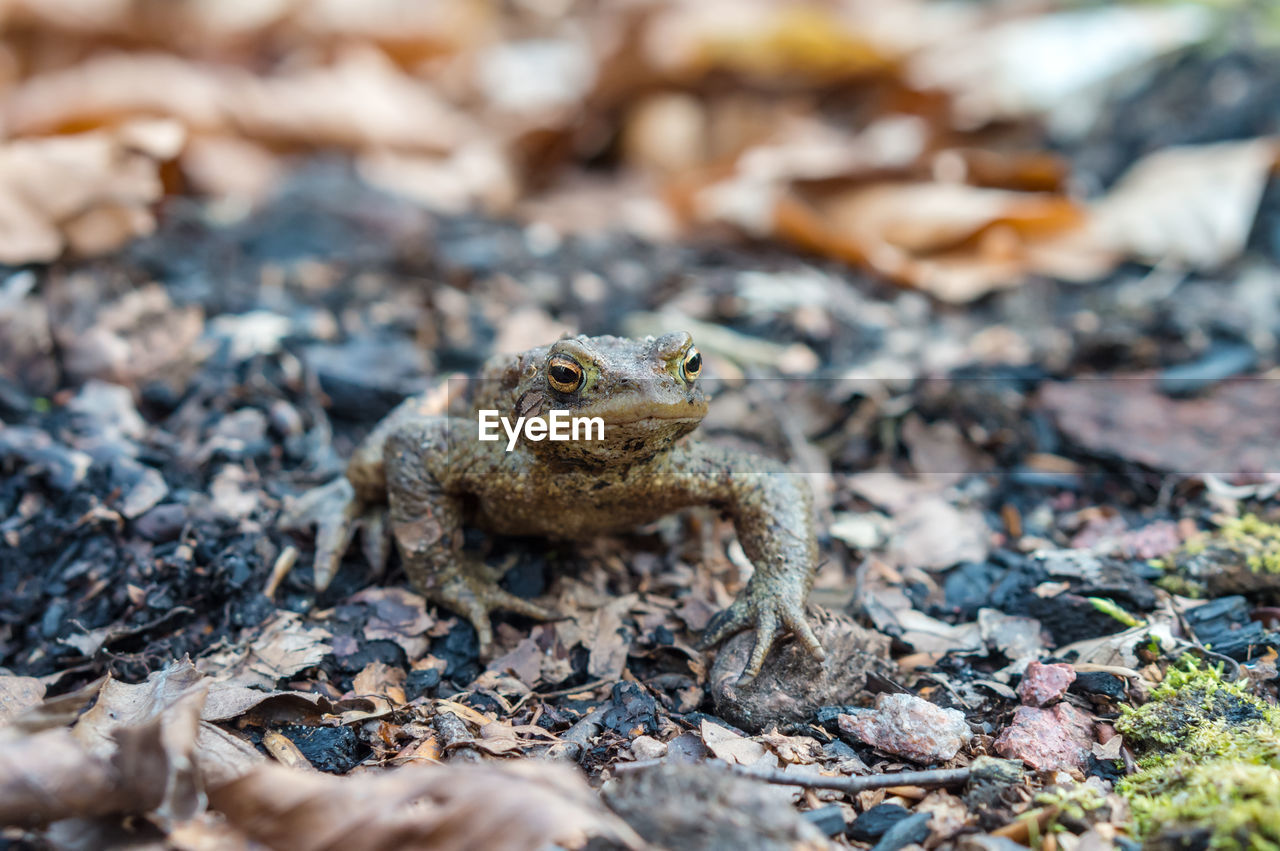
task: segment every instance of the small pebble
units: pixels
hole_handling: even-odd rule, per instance
[[[1034,770],[1083,770],[1094,738],[1092,721],[1089,716],[1067,703],[1060,703],[1048,709],[1025,706],[1018,709],[1010,726],[1005,729],[995,741],[994,748],[1000,754],[1010,759],[1018,759]]]
[[[1022,703],[1029,706],[1043,707],[1061,700],[1076,677],[1074,669],[1069,665],[1060,663],[1048,664],[1032,661],[1028,665],[1017,690],[1018,695]]]
[[[886,832],[900,821],[910,816],[910,811],[897,804],[882,803],[861,813],[848,828],[847,835],[850,839],[862,842],[873,842],[881,838]]]
[[[839,727],[842,733],[855,736],[859,740],[880,750],[925,764],[949,761],[969,739],[971,732],[962,712],[938,707],[926,700],[910,694],[882,694],[877,697],[876,710],[863,710],[839,717]]]
[[[145,538],[154,542],[162,542],[176,539],[184,526],[187,516],[187,508],[183,505],[171,503],[157,506],[149,510],[135,521],[135,530]]]
[[[633,757],[638,761],[662,758],[668,752],[666,743],[647,735],[640,735],[633,740],[630,747]]]
[[[929,836],[929,823],[932,818],[932,813],[916,813],[905,818],[898,822],[885,833],[871,851],[896,851],[910,845],[923,843]]]
[[[830,805],[814,810],[806,811],[801,814],[804,818],[814,825],[827,836],[834,836],[843,832],[846,825],[841,807],[837,805]]]

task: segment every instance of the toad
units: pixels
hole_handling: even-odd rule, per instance
[[[700,378],[704,362],[687,332],[640,339],[577,336],[489,363],[476,383],[469,417],[433,414],[430,395],[406,400],[375,427],[350,459],[345,477],[304,497],[286,512],[286,526],[317,525],[316,584],[323,589],[332,578],[357,526],[363,526],[366,554],[376,566],[385,561],[388,536],[396,542],[408,579],[427,598],[466,617],[475,627],[483,650],[492,644],[490,612],[502,609],[538,619],[553,619],[556,613],[498,587],[501,572],[462,549],[464,525],[499,534],[576,539],[633,528],[689,506],[712,506],[727,513],[754,571],[737,600],[711,620],[699,644],[707,648],[738,632],[754,627],[756,635],[742,683],[756,677],[780,630],[789,630],[819,660],[825,655],[806,618],[804,605],[815,578],[817,548],[811,494],[805,482],[779,463],[750,452],[707,444],[690,438],[708,409]],[[588,420],[578,439],[539,439],[555,411]],[[508,434],[481,440],[484,424],[494,426],[494,413],[508,421]],[[524,417],[523,431],[509,430]]]

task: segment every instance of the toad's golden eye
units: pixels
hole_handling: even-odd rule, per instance
[[[562,393],[572,393],[579,388],[583,380],[583,369],[573,358],[563,355],[555,355],[550,358],[547,367],[547,375],[550,386],[556,391]]]
[[[682,364],[682,374],[686,380],[692,382],[699,376],[702,368],[702,357],[696,348],[691,347],[688,351]]]

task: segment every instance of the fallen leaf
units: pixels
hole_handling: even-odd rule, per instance
[[[156,791],[143,802],[131,802],[129,811],[155,810],[162,819],[185,820],[196,814],[204,802],[201,795],[200,774],[192,757],[209,682],[187,658],[149,675],[144,682],[133,685],[110,679],[103,683],[94,705],[79,718],[70,732],[92,758],[106,760],[135,787]]]
[[[584,637],[584,643],[589,648],[588,673],[593,679],[619,679],[625,664],[631,640],[631,631],[623,625],[623,619],[639,597],[635,594],[628,594],[611,601],[595,612],[588,635]]]
[[[404,704],[406,700],[403,685],[406,676],[404,670],[375,661],[365,666],[352,680],[352,692],[356,695],[376,695],[390,699],[393,703]]]
[[[1038,406],[1050,415],[1068,439],[1090,451],[1169,472],[1196,475],[1213,474],[1229,478],[1237,474],[1259,474],[1280,470],[1280,450],[1273,436],[1280,418],[1280,398],[1273,391],[1271,380],[1246,378],[1216,383],[1203,396],[1187,399],[1171,398],[1160,390],[1158,379],[1149,376],[1047,383],[1039,391]]]
[[[135,752],[128,760],[113,761],[108,757],[93,754],[66,729],[57,729],[9,740],[0,740],[0,824],[35,826],[66,818],[89,817],[118,813],[144,812],[159,803],[163,795],[167,770],[164,753],[158,743],[160,725],[152,722],[147,729],[146,742],[134,736],[129,745]]]
[[[12,140],[0,145],[0,262],[13,265],[54,260],[68,249],[83,256],[110,252],[131,238],[154,231],[155,220],[150,207],[164,193],[159,174],[160,164],[176,156],[184,142],[181,126],[169,121],[134,121],[112,129],[54,138]]]
[[[607,810],[576,771],[550,762],[518,761],[499,765],[411,766],[349,778],[301,772],[274,765],[263,765],[243,777],[210,791],[210,806],[223,815],[230,824],[264,846],[308,851],[355,844],[364,849],[429,848],[445,851],[480,848],[513,851],[556,844],[575,848],[595,835],[635,849],[643,845],[630,829]]]
[[[701,734],[703,742],[716,757],[726,762],[744,765],[753,765],[767,754],[765,746],[759,742],[739,735],[719,725],[710,722],[704,719],[701,726]]]
[[[1172,147],[1154,152],[1136,163],[1106,195],[1089,205],[1087,227],[1042,247],[1046,267],[1053,266],[1048,254],[1092,258],[1099,269],[1129,258],[1149,263],[1167,263],[1199,269],[1214,269],[1239,256],[1246,245],[1267,180],[1280,160],[1280,143],[1274,137],[1197,146]],[[1083,276],[1061,272],[1068,277],[1092,277],[1093,270],[1085,267]]]
[[[208,65],[161,53],[104,54],[66,69],[33,76],[10,93],[4,112],[8,132],[14,135],[50,133],[67,126],[116,123],[140,115],[163,115],[194,132],[219,135],[231,133],[266,142],[361,148],[385,146],[395,149],[448,152],[472,133],[470,122],[425,85],[400,71],[375,48],[346,52],[334,65],[304,68],[267,78],[237,68]]]
[[[1085,220],[1084,211],[1076,202],[1058,195],[982,188],[956,183],[884,183],[861,186],[808,202],[795,196],[781,198],[773,211],[776,236],[797,246],[853,264],[866,266],[890,279],[922,290],[947,302],[962,303],[1023,282],[1029,272],[1039,270],[1039,243],[1079,228]]]
[[[823,756],[822,746],[813,738],[806,736],[787,736],[780,733],[775,729],[758,737],[759,741],[769,747],[779,758],[785,764],[809,765],[815,762]]]
[[[28,710],[40,704],[45,695],[45,685],[35,678],[6,675],[0,675],[0,727]]]
[[[290,768],[305,770],[315,770],[305,756],[294,742],[282,733],[275,730],[268,730],[263,734],[262,745],[276,762]]]
[[[200,669],[216,681],[234,685],[273,688],[278,680],[290,676],[317,664],[332,651],[329,632],[318,626],[304,623],[299,615],[293,612],[281,611],[264,624],[257,636],[248,642],[248,646],[203,657],[199,660]]]
[[[1056,111],[1059,125],[1069,120],[1073,129],[1091,117],[1106,95],[1110,84],[1159,56],[1201,40],[1211,32],[1213,19],[1208,10],[1191,4],[1164,4],[1147,6],[1109,5],[1014,17],[975,28],[957,30],[908,59],[904,75],[911,85],[923,89],[941,88],[954,94],[955,121],[963,127],[977,127],[993,120],[1017,118],[1036,113]]]

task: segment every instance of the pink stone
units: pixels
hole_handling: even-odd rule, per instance
[[[1012,724],[1003,731],[994,743],[995,750],[1002,756],[1012,759],[1019,759],[1034,770],[1083,770],[1093,741],[1093,721],[1087,714],[1066,703],[1060,703],[1048,709],[1023,706],[1016,711]]]
[[[1018,694],[1023,704],[1042,707],[1062,699],[1071,684],[1076,678],[1076,672],[1068,665],[1059,663],[1046,665],[1033,660],[1028,666],[1018,687]]]
[[[884,751],[923,764],[942,762],[952,759],[969,740],[971,732],[963,713],[954,709],[944,709],[912,694],[879,694],[875,710],[861,710],[854,714],[837,716],[840,731],[856,736],[860,741]]]

